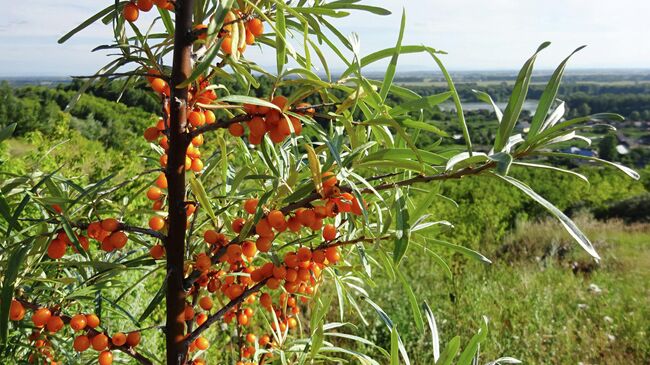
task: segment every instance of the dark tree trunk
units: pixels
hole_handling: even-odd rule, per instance
[[[180,365],[184,363],[185,354],[187,350],[183,344],[185,332],[184,310],[186,297],[186,293],[183,288],[185,239],[186,229],[185,194],[185,167],[186,150],[190,140],[187,133],[187,106],[188,88],[175,88],[191,75],[191,62],[192,40],[191,35],[194,0],[176,0],[175,33],[172,72],[171,78],[170,121],[168,163],[166,174],[168,182],[168,195],[169,212],[168,221],[169,227],[166,245],[167,269],[167,287],[166,304],[167,308],[166,325],[166,339],[167,365]]]

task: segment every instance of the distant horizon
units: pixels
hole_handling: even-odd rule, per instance
[[[616,74],[626,74],[650,73],[650,67],[613,67],[593,68],[587,67],[583,68],[573,67],[575,68],[565,70],[565,76],[570,76],[585,72],[590,72],[594,74],[605,74],[609,73]],[[55,78],[59,79],[70,78],[74,78],[78,76],[89,76],[92,74],[76,74],[72,75],[60,74],[33,74],[29,75],[25,74],[18,75],[0,74],[0,80],[35,78]],[[520,69],[462,69],[447,69],[452,74],[490,73],[497,74],[512,74],[516,75]],[[396,77],[407,74],[415,73],[438,74],[442,74],[439,70],[419,68],[411,68],[407,65],[402,67],[411,69],[405,70],[399,70],[400,66],[398,64],[398,69],[396,73]],[[545,75],[553,72],[554,68],[540,68],[533,71],[533,75]],[[385,71],[381,69],[369,68],[365,70],[366,74],[376,74]],[[344,71],[344,67],[339,69],[331,69],[330,72],[335,75]],[[319,72],[318,75],[324,75]]]

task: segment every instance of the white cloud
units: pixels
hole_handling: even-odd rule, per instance
[[[396,39],[402,7],[406,8],[408,24],[404,43],[413,44],[424,44],[450,52],[444,59],[449,69],[513,69],[519,67],[541,41],[549,40],[554,43],[538,60],[539,67],[551,68],[577,46],[587,44],[588,48],[572,61],[571,68],[646,67],[650,66],[650,47],[644,46],[650,33],[650,23],[646,19],[650,11],[650,1],[628,0],[609,1],[605,0],[407,0],[381,1],[373,0],[366,3],[387,7],[393,11],[392,16],[382,17],[364,13],[355,13],[348,18],[331,20],[345,35],[354,31],[360,35],[363,54],[393,45]],[[110,5],[111,1],[93,2],[29,0],[7,3],[0,16],[0,75],[23,75],[40,74],[63,75],[92,73],[106,62],[105,56],[88,52],[95,46],[111,42],[111,27],[96,23],[63,45],[57,45],[56,40],[63,34],[105,6]],[[403,56],[400,62],[401,67],[411,69],[432,69],[428,56]],[[263,55],[252,50],[248,55],[264,65],[273,66],[274,55],[268,49]],[[150,20],[153,15],[147,14],[143,19]],[[334,63],[334,68],[340,68],[341,64]]]

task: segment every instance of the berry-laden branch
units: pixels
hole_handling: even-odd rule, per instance
[[[127,343],[118,346],[115,344],[115,340],[111,341],[107,341],[106,347],[110,350],[118,350],[126,354],[143,365],[153,365],[152,361],[136,351],[134,347]],[[46,309],[48,308],[20,298],[14,300],[24,307],[32,310],[36,313],[40,310]],[[106,336],[107,339],[111,339],[105,333],[97,330],[93,327],[87,326],[84,319],[84,325],[85,337],[94,338],[99,335]],[[70,324],[74,321],[73,317],[62,314],[58,316],[62,324]],[[138,343],[140,330],[130,332],[133,333],[137,333]],[[48,320],[48,331],[50,325]],[[49,317],[52,318],[51,312]]]
[[[247,289],[239,296],[229,302],[215,313],[209,316],[207,320],[188,335],[185,341],[185,346],[187,347],[197,339],[201,334],[224,316],[227,312],[243,302],[246,298],[262,289],[270,278],[266,278],[255,285]]]
[[[418,176],[409,179],[381,184],[374,187],[375,191],[385,190],[400,186],[407,186],[419,183],[455,179],[459,179],[467,176],[476,175],[495,166],[495,162],[489,162],[478,167],[469,167],[453,172],[447,172],[439,174],[426,176]],[[311,203],[317,200],[322,199],[322,195],[318,192],[314,191],[302,199],[279,209],[284,215],[302,208],[311,206]],[[221,258],[225,255],[229,247],[233,245],[238,244],[246,238],[255,234],[253,229],[244,237],[235,237],[226,244],[218,248],[211,256],[211,262],[213,265],[218,263]],[[203,273],[199,270],[193,270],[184,281],[183,288],[188,291],[196,281]],[[338,186],[342,192],[352,192],[351,188],[347,186]],[[373,191],[369,188],[361,189],[361,193],[370,193]],[[373,239],[367,238],[360,238],[361,241]]]
[[[244,114],[232,118],[228,120],[220,121],[212,124],[208,124],[201,127],[197,128],[190,132],[189,137],[193,138],[204,133],[221,129],[226,129],[231,125],[237,123],[249,121],[257,116],[264,116],[264,114]],[[338,103],[324,103],[312,105],[300,106],[292,108],[289,111],[300,113],[312,112],[316,109],[325,107],[338,105]]]

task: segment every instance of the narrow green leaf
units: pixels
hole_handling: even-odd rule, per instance
[[[398,341],[399,337],[396,326],[393,326],[392,330],[391,331],[391,340],[390,365],[399,365],[399,343]]]
[[[556,217],[571,236],[593,257],[599,261],[600,257],[589,240],[581,231],[570,218],[566,216],[563,212],[538,194],[525,184],[520,181],[508,176],[494,175],[497,176],[516,187],[534,200],[540,204]]]
[[[445,92],[419,98],[419,99],[399,104],[393,108],[389,111],[389,115],[396,116],[406,113],[410,111],[425,110],[432,108],[448,99],[453,93],[448,91],[449,92]]]
[[[488,258],[481,254],[475,251],[470,249],[463,246],[453,244],[442,240],[425,237],[427,241],[453,250],[471,258],[479,261],[486,264],[491,264],[492,262]]]
[[[395,209],[396,223],[395,234],[396,236],[393,254],[393,260],[396,265],[398,265],[406,252],[408,248],[410,232],[409,231],[409,215],[406,203],[405,198],[400,189],[396,189]]]
[[[211,219],[215,227],[219,226],[218,225],[218,221],[215,214],[209,199],[203,185],[199,179],[197,179],[193,174],[190,178],[190,186],[193,194],[194,194],[201,206],[201,207]]]
[[[501,152],[505,146],[510,136],[521,113],[528,91],[534,65],[537,56],[542,50],[550,45],[550,42],[544,42],[539,46],[537,50],[525,64],[520,71],[516,81],[511,95],[495,138],[494,147],[494,152]]]
[[[30,245],[26,244],[16,248],[9,257],[3,275],[4,276],[1,295],[0,296],[0,339],[3,344],[6,343],[7,339],[10,305],[13,298],[14,290],[19,271],[26,254],[30,250]]]
[[[276,31],[278,32],[276,35],[276,53],[277,71],[278,75],[282,74],[286,60],[286,25],[284,13],[283,11],[276,11]]]
[[[428,323],[432,338],[432,349],[433,359],[436,363],[440,357],[440,351],[439,336],[436,322],[432,311],[430,307],[425,300],[422,305],[423,310],[427,318]]]
[[[436,365],[451,365],[453,360],[457,354],[460,348],[460,337],[456,336],[449,342],[440,356],[440,357],[436,363]]]
[[[556,69],[547,84],[536,108],[535,114],[531,122],[529,132],[528,131],[529,136],[533,136],[543,129],[542,127],[552,104],[555,101],[566,65],[570,58],[576,53],[586,47],[584,45],[574,50]]]
[[[433,50],[427,49],[426,51],[430,54],[440,69],[444,76],[446,80],[454,101],[455,106],[457,115],[458,122],[464,138],[466,146],[467,151],[470,157],[472,156],[472,145],[470,137],[461,102],[460,97],[457,91],[450,74],[448,72],[444,66],[442,62]]]
[[[385,101],[387,95],[394,78],[397,66],[398,59],[400,54],[402,41],[403,39],[406,22],[406,18],[405,9],[403,9],[402,14],[400,28],[397,43],[395,47],[390,61],[385,73],[383,82],[380,91],[381,100]]]
[[[109,14],[122,8],[129,1],[121,1],[111,5],[90,17],[72,30],[63,36],[58,40],[58,43],[61,44],[65,42],[77,33]]]

